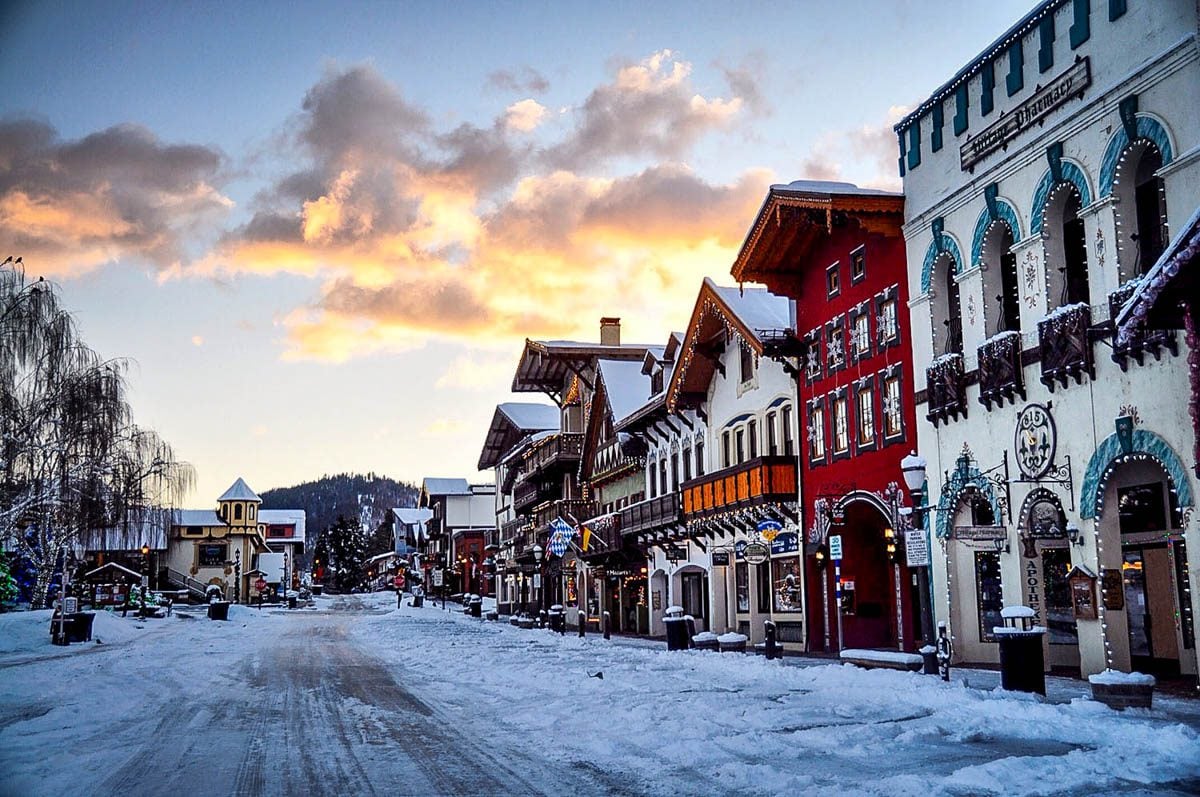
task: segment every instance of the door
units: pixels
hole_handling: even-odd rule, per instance
[[[704,573],[695,572],[681,573],[682,603],[685,613],[695,618],[696,630],[707,630],[707,592]]]
[[[1164,674],[1177,674],[1179,670],[1179,649],[1175,623],[1175,600],[1169,554],[1165,546],[1140,546],[1124,549],[1122,566],[1129,634],[1131,662],[1134,670]]]

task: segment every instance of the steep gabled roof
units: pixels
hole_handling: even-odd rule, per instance
[[[536,341],[527,339],[512,385],[512,392],[542,392],[557,399],[557,395],[569,374],[578,374],[595,359],[620,360],[641,360],[650,346],[641,344],[606,345],[571,341]]]
[[[709,278],[704,279],[667,392],[667,410],[674,412],[681,396],[688,394],[698,395],[706,392],[726,343],[727,333],[736,333],[758,355],[762,354],[763,341],[761,333],[774,330],[785,330],[791,327],[789,299],[769,293],[765,288],[734,288],[718,286]]]
[[[510,402],[497,405],[491,424],[488,430],[478,463],[478,470],[486,470],[495,466],[504,459],[506,454],[531,434],[536,432],[559,429],[561,411],[555,406],[532,403]]]
[[[261,498],[249,487],[241,477],[238,477],[234,483],[218,498],[218,502],[229,501],[252,501],[261,502]]]
[[[470,485],[465,478],[425,478],[422,482],[422,492],[432,496],[455,495],[467,495],[471,493]]]

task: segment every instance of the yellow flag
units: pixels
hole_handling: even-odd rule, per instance
[[[587,551],[589,547],[590,539],[592,532],[590,528],[584,526],[582,536],[582,550]]]

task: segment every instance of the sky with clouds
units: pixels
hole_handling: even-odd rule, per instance
[[[427,475],[471,477],[495,403],[505,401],[524,338],[597,339],[600,316],[621,316],[624,340],[659,343],[685,324],[703,276],[728,284],[731,261],[770,183],[811,177],[898,189],[892,124],[1028,10],[1030,2],[947,3],[912,0],[850,0],[839,3],[120,3],[9,2],[0,7],[0,254],[21,254],[30,274],[56,281],[91,345],[105,355],[133,358],[132,391],[138,421],[157,429],[198,470],[197,505],[206,505],[239,474],[260,491],[343,470],[373,471],[412,481]]]

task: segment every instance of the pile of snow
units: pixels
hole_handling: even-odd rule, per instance
[[[691,638],[694,643],[707,643],[719,641],[718,635],[710,631],[703,631],[696,634]]]
[[[1137,672],[1126,673],[1110,669],[1106,669],[1106,671],[1088,676],[1089,683],[1107,685],[1133,685],[1154,686],[1156,682],[1155,676]]]
[[[733,644],[744,643],[748,641],[748,636],[734,632],[728,632],[717,637],[719,643],[729,645]]]
[[[1029,607],[1021,605],[1009,606],[1002,608],[1000,616],[1004,619],[1032,618],[1036,616],[1034,610]]]
[[[905,665],[923,664],[923,660],[920,655],[898,651],[876,650],[870,649],[844,649],[840,654],[840,658],[855,660]]]

